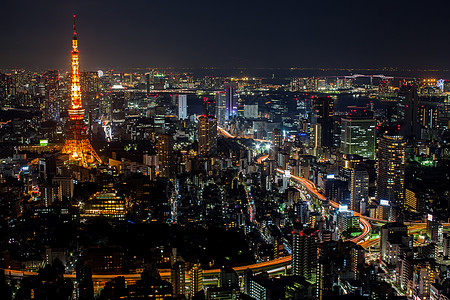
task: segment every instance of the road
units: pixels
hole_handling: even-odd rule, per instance
[[[306,189],[320,200],[324,202],[327,201],[327,198],[319,192],[314,184],[310,181],[304,178],[294,175],[290,175],[291,180],[292,180],[303,185]],[[354,215],[359,216],[361,225],[363,230],[360,235],[348,240],[358,243],[364,239],[371,231],[371,226],[368,220],[368,218],[354,211]],[[331,207],[338,208],[339,204],[333,201],[328,201]],[[277,172],[281,174],[285,174],[285,171],[281,169],[277,169]],[[382,220],[378,221],[387,222]]]

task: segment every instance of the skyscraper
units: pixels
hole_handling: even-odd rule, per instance
[[[43,111],[43,120],[50,120],[59,121],[60,113],[60,105],[61,101],[59,89],[59,70],[50,70],[44,74],[45,78],[45,107]]]
[[[197,260],[191,264],[190,277],[190,291],[191,297],[192,297],[203,289],[203,270],[201,265],[199,261]]]
[[[82,96],[82,101],[84,106],[94,106],[96,105],[95,100],[97,99],[99,90],[99,73],[97,72],[81,72],[80,77],[81,88]]]
[[[178,118],[179,120],[183,120],[187,118],[187,95],[178,95]]]
[[[216,93],[216,114],[218,124],[222,126],[225,123],[226,119],[226,96],[225,92],[221,91]]]
[[[341,123],[341,149],[344,154],[356,154],[369,159],[374,160],[375,158],[375,132],[376,122],[374,119],[361,117],[352,116],[347,118],[342,118]]]
[[[225,120],[227,121],[237,117],[238,113],[237,92],[237,83],[235,82],[229,82],[231,83],[226,83],[224,87],[225,89],[225,111],[226,109]]]
[[[198,139],[199,137],[198,150],[199,154],[205,156],[211,156],[217,153],[217,119],[212,116],[201,115],[198,120]]]
[[[274,128],[272,131],[272,142],[274,146],[274,147],[279,148],[282,146],[283,138],[282,132],[281,129],[277,128]]]
[[[377,188],[377,200],[388,200],[392,203],[398,206],[402,206],[404,197],[405,165],[405,157],[406,143],[402,136],[398,136],[384,135],[380,140],[378,152],[378,165]]]
[[[158,136],[158,144],[157,148],[158,152],[159,170],[159,177],[169,177],[172,175],[173,155],[173,141],[172,136],[167,134],[163,134]]]
[[[399,117],[400,133],[403,136],[407,138],[420,138],[420,125],[418,121],[418,101],[417,86],[414,84],[406,84],[401,87],[399,93],[398,113]]]
[[[216,114],[216,104],[215,100],[211,97],[204,97],[203,100],[203,114],[213,116],[217,115]]]
[[[110,120],[113,124],[118,125],[122,125],[125,121],[125,108],[126,104],[125,97],[125,91],[123,87],[119,85],[115,86],[113,86],[111,92],[111,98],[110,102],[111,106],[110,112],[111,112]]]
[[[307,280],[312,283],[316,283],[317,279],[318,266],[319,252],[319,231],[314,229],[309,229],[301,230],[297,228],[294,228],[293,239],[292,266],[292,271],[293,275],[303,276]]]
[[[173,289],[173,295],[174,297],[179,296],[184,296],[185,294],[186,282],[185,283],[186,270],[185,263],[182,261],[177,261],[179,262],[174,263],[171,268],[171,281]]]
[[[76,277],[77,287],[76,285],[77,291],[77,299],[84,300],[90,300],[94,299],[94,293],[92,277],[92,273],[91,266],[81,259],[79,259],[76,264]]]
[[[321,130],[320,134],[321,140],[321,145],[327,148],[332,147],[334,141],[333,138],[333,128],[334,106],[334,100],[329,97],[316,97],[313,101],[313,109],[312,124],[321,124]]]
[[[351,174],[350,189],[351,209],[354,211],[364,213],[365,205],[368,204],[369,192],[369,175],[367,171],[363,168],[357,166],[353,169]]]

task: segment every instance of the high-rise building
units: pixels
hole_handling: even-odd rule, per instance
[[[10,106],[10,99],[9,95],[11,94],[12,90],[12,78],[11,74],[0,74],[0,106],[2,107],[6,107]]]
[[[307,223],[309,219],[309,212],[308,203],[305,201],[298,200],[297,202],[293,204],[293,208],[294,220],[302,224],[307,224]]]
[[[282,118],[282,116],[285,112],[286,111],[285,104],[283,99],[278,97],[276,98],[272,98],[270,101],[270,119],[274,122],[281,122]]]
[[[333,131],[334,104],[334,100],[329,97],[317,97],[313,99],[313,110],[312,123],[314,124],[316,123],[321,125],[321,130],[320,134],[321,140],[321,145],[327,148],[332,147],[334,142]]]
[[[213,98],[209,97],[204,97],[203,102],[203,114],[211,116],[215,116],[216,114],[216,102]]]
[[[420,103],[418,113],[419,114],[418,118],[418,122],[420,122],[420,138],[428,140],[435,138],[439,135],[440,123],[439,117],[441,109],[441,103]]]
[[[218,124],[222,126],[225,123],[226,119],[226,96],[225,92],[221,91],[216,93],[216,114]]]
[[[277,148],[281,148],[283,140],[283,137],[281,129],[277,128],[274,128],[272,131],[272,142],[273,146]]]
[[[173,165],[173,141],[172,136],[167,134],[163,134],[158,136],[158,143],[157,148],[158,152],[159,170],[159,177],[169,177],[172,175]]]
[[[112,87],[111,96],[111,107],[110,111],[111,113],[110,120],[115,124],[119,125],[124,123],[125,121],[125,108],[126,104],[125,97],[125,92],[124,88],[120,85],[117,85]]]
[[[60,110],[61,98],[59,88],[59,70],[50,70],[44,74],[45,80],[45,103],[43,113],[43,120],[50,120],[59,121],[60,115]]]
[[[201,265],[199,261],[197,260],[191,264],[190,277],[190,291],[191,297],[192,297],[203,289],[203,270]]]
[[[442,245],[443,251],[443,256],[445,257],[449,257],[450,255],[450,236],[447,232],[446,234],[443,234],[443,241]]]
[[[433,265],[430,261],[421,261],[414,265],[413,271],[412,282],[412,290],[411,288],[412,299],[430,299],[430,294],[431,286],[434,282],[438,275],[439,274]],[[443,297],[442,300],[448,297]]]
[[[225,121],[231,120],[232,119],[238,116],[238,112],[237,93],[237,83],[235,82],[229,82],[231,83],[227,83],[224,85],[225,91],[225,110],[226,112],[225,117]]]
[[[94,300],[94,293],[92,277],[92,273],[91,266],[86,262],[80,259],[76,262],[76,277],[77,287],[76,285],[77,293],[77,299],[84,300]]]
[[[401,87],[398,96],[400,100],[398,104],[398,114],[399,118],[400,134],[407,138],[420,138],[420,125],[418,121],[418,101],[417,86],[414,84],[406,84]]]
[[[406,143],[402,136],[398,136],[384,135],[380,140],[378,152],[378,166],[377,189],[377,200],[389,200],[392,205],[403,206],[404,194],[405,166],[405,159]]]
[[[338,230],[341,234],[342,233],[356,226],[359,226],[359,220],[357,216],[354,216],[354,212],[350,210],[348,210],[348,206],[346,205],[340,205],[338,210],[337,211],[337,224]]]
[[[365,208],[368,203],[369,193],[369,175],[367,171],[363,168],[357,166],[356,168],[352,170],[351,176],[350,187],[350,201],[351,199],[350,205],[352,210],[358,212],[365,213]]]
[[[198,135],[199,141],[198,146],[199,154],[205,156],[214,156],[217,152],[217,119],[212,116],[201,115],[198,120]]]
[[[186,283],[185,279],[186,275],[186,269],[185,264],[183,261],[179,261],[175,263],[174,263],[171,268],[171,282],[173,289],[173,295],[174,297],[181,296],[185,296]]]
[[[408,229],[406,225],[399,223],[388,223],[383,225],[381,229],[380,244],[380,260],[387,261],[387,255],[388,251],[387,247],[388,245],[388,241],[395,241],[400,244],[402,243],[402,239],[408,237]]]
[[[426,233],[431,242],[435,243],[442,244],[443,234],[443,226],[440,222],[436,220],[434,216],[428,213],[427,218],[427,231]]]
[[[321,124],[317,123],[314,123],[311,127],[310,129],[311,139],[310,138],[311,147],[313,150],[313,154],[314,156],[318,156],[321,151],[322,145],[322,129]]]
[[[178,118],[179,120],[183,120],[187,118],[187,95],[178,95]]]
[[[374,160],[375,158],[375,142],[376,122],[374,119],[370,119],[362,117],[358,117],[341,118],[341,149],[344,154],[356,154],[369,159]]]
[[[99,90],[99,73],[97,72],[81,72],[80,77],[81,88],[83,105],[88,107],[96,105],[96,103],[95,102],[98,96]]]
[[[71,106],[68,112],[70,117],[69,124],[70,129],[69,132],[68,137],[62,150],[62,154],[68,154],[70,162],[76,163],[86,168],[88,168],[95,164],[102,163],[102,161],[93,148],[87,136],[86,127],[84,121],[84,113],[85,111],[82,105],[81,90],[79,67],[79,57],[77,37],[75,22],[75,15],[74,20],[73,30],[74,35],[72,41],[72,71],[71,94]]]
[[[413,211],[417,211],[420,210],[419,200],[415,192],[411,189],[405,189],[405,206],[409,209]]]
[[[294,227],[293,240],[292,263],[292,271],[293,275],[303,276],[306,280],[312,283],[316,283],[317,279],[318,268],[319,250],[319,231],[314,229],[308,229],[302,230]]]

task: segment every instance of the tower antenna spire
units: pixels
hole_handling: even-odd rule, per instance
[[[75,36],[76,34],[76,28],[75,17],[76,17],[74,13],[73,18],[73,30]]]

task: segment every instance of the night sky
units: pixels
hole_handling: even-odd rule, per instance
[[[242,0],[238,1],[124,0],[34,1],[28,0],[3,0],[0,7],[0,68],[24,68],[28,69],[69,68],[72,27],[72,14],[76,14],[79,39],[81,70],[91,70],[111,68],[158,67],[196,67],[211,66],[223,68],[242,67],[346,67],[357,68],[394,66],[404,68],[450,68],[449,48],[450,44],[450,3],[446,1],[352,1],[331,0],[315,1],[254,1]]]

